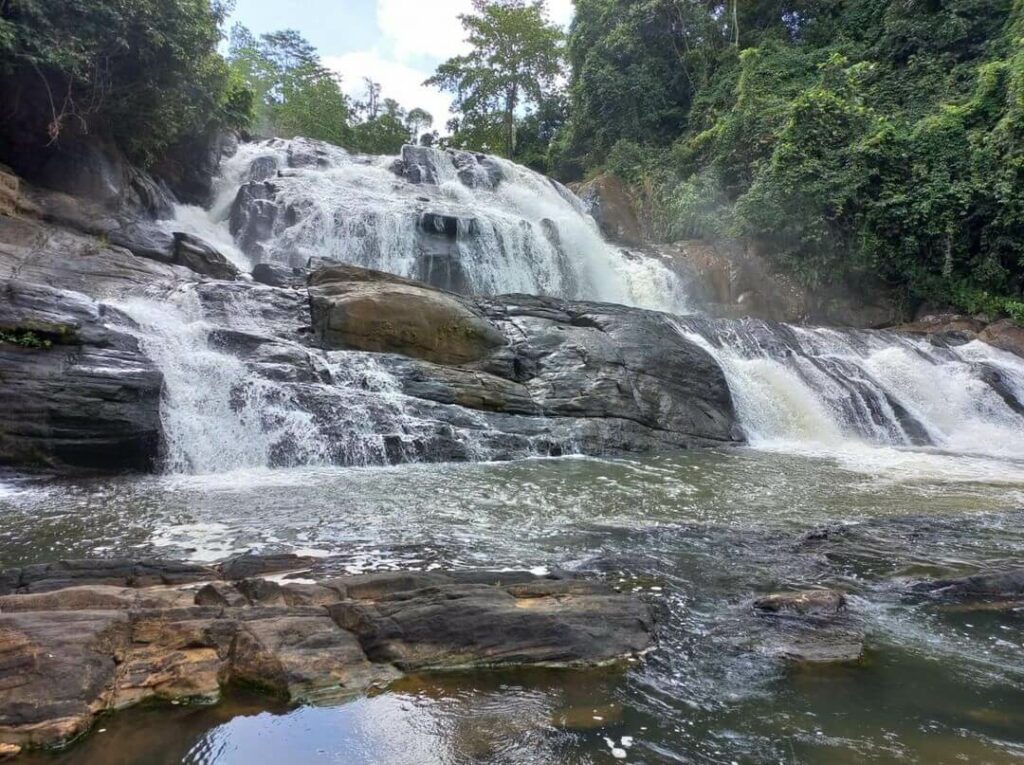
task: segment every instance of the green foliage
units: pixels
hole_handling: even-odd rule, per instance
[[[502,152],[509,157],[515,156],[517,148],[517,110],[522,106],[541,103],[551,90],[561,69],[563,35],[561,29],[545,20],[543,0],[474,0],[474,13],[460,15],[472,52],[445,61],[427,83],[455,93],[454,108],[462,114],[462,119],[453,122],[452,145]]]
[[[209,0],[3,0],[0,4],[0,69],[14,81],[23,82],[45,95],[45,118],[40,128],[44,140],[57,141],[68,131],[106,133],[121,145],[133,160],[146,164],[184,135],[216,125],[235,127],[247,120],[245,96],[230,87],[228,68],[216,51],[225,7]]]
[[[770,256],[809,285],[855,285],[872,278],[903,286],[912,297],[949,303],[963,309],[1022,315],[1024,284],[1024,0],[753,0],[734,4],[699,0],[577,0],[578,15],[569,43],[573,64],[571,119],[555,167],[607,168],[651,193],[641,194],[665,236],[754,237]],[[737,24],[727,23],[735,6]]]
[[[244,26],[236,24],[231,31],[228,61],[233,77],[253,94],[254,108],[253,127],[258,134],[288,138],[303,136],[341,145],[347,144],[352,136],[349,128],[350,104],[341,89],[339,78],[323,66],[314,47],[295,30],[284,30],[256,37]]]
[[[10,330],[4,330],[0,329],[0,344],[6,344],[33,349],[47,349],[51,348],[53,344],[50,339],[42,337],[34,332],[27,330],[16,329]]]

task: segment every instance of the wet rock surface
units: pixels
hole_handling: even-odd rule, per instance
[[[151,700],[216,700],[225,686],[239,682],[297,702],[335,699],[392,681],[406,670],[532,665],[593,666],[645,652],[652,642],[652,616],[647,606],[600,583],[573,579],[537,578],[520,572],[392,573],[336,577],[313,584],[250,578],[231,583],[220,577],[275,570],[309,562],[291,555],[260,560],[248,555],[215,568],[165,561],[66,561],[3,572],[7,592],[0,599],[0,743],[10,747],[48,746],[68,742],[88,729],[99,714]]]
[[[77,293],[15,280],[0,280],[0,329],[5,333],[0,345],[0,396],[5,404],[0,416],[0,460],[7,463],[145,470],[153,466],[158,452],[161,430],[159,406],[162,377],[133,336],[124,330],[125,319],[118,312]]]

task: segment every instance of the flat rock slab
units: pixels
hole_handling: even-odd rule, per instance
[[[264,574],[299,569],[310,560],[293,556],[245,556],[211,567],[171,561],[67,561],[4,571],[0,576],[0,748],[64,745],[90,728],[99,714],[152,700],[217,700],[224,685],[239,683],[263,689],[276,696],[302,702],[337,699],[392,682],[405,670],[438,670],[517,665],[597,666],[638,654],[652,646],[652,618],[648,606],[601,583],[569,578],[538,578],[524,572],[390,573],[338,577],[317,582],[256,578]]]

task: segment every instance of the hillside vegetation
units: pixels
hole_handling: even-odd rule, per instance
[[[905,288],[911,298],[952,304],[968,311],[1006,312],[1024,320],[1024,4],[1018,0],[739,0],[729,3],[694,0],[577,0],[577,15],[568,44],[572,75],[568,124],[552,149],[553,166],[566,177],[611,169],[632,183],[662,237],[748,237],[757,240],[772,259],[810,286],[855,283],[868,275]]]

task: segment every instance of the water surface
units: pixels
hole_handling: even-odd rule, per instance
[[[23,761],[101,765],[156,763],[602,763],[1007,763],[1024,761],[1024,612],[966,611],[910,602],[902,594],[908,581],[1021,563],[1024,550],[1024,461],[891,448],[847,447],[839,451],[741,450],[613,460],[575,458],[488,464],[246,471],[226,474],[44,482],[9,477],[0,484],[0,563],[12,565],[49,558],[101,555],[160,555],[210,561],[251,548],[336,556],[349,571],[486,567],[581,569],[609,579],[655,604],[659,619],[658,650],[620,672],[509,672],[408,678],[386,692],[331,707],[294,709],[236,694],[218,708],[165,707],[130,711],[104,720],[101,729],[67,752]],[[868,637],[863,665],[813,669],[788,666],[764,650],[774,637],[749,613],[750,598],[771,590],[830,585],[846,591]],[[807,531],[829,524],[850,524],[857,533],[828,556],[800,541]]]

